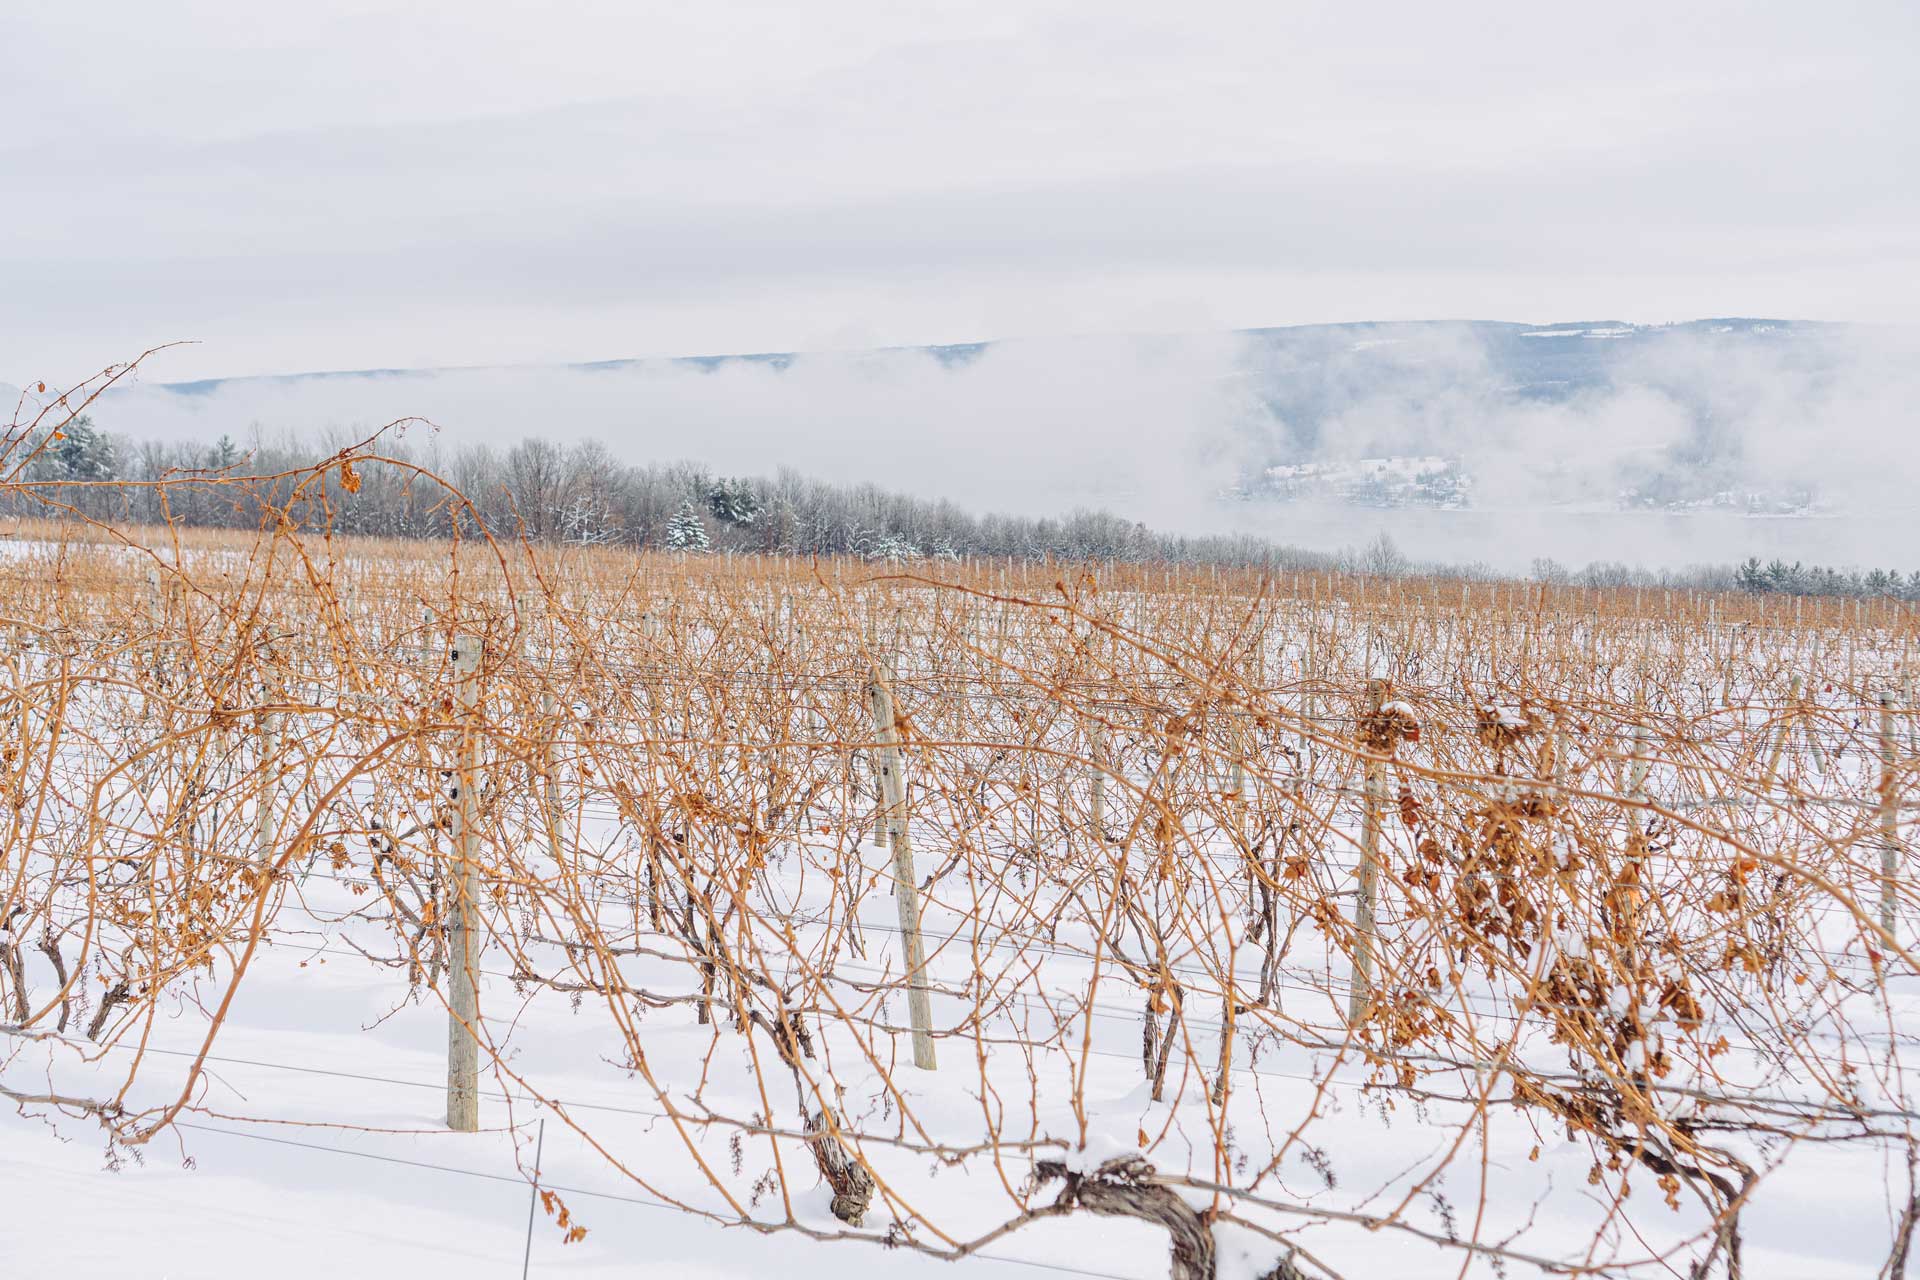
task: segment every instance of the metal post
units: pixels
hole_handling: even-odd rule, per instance
[[[536,1155],[530,1187],[529,1212],[525,1246],[523,1254],[523,1280],[527,1280],[530,1270],[531,1243],[536,1210],[540,1193],[539,1189],[544,1147],[544,1116],[539,1121],[536,1145]]]

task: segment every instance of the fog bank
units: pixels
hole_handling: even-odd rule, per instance
[[[1482,325],[1343,326],[1227,334],[1008,341],[968,347],[745,358],[313,375],[166,386],[164,352],[134,384],[103,399],[94,417],[101,427],[136,438],[199,439],[363,434],[402,416],[429,418],[447,441],[507,446],[531,435],[563,442],[598,438],[628,461],[696,460],[727,474],[768,474],[784,466],[836,481],[863,480],[984,511],[1042,515],[1098,506],[1169,532],[1250,532],[1320,550],[1354,545],[1386,531],[1414,556],[1522,569],[1537,555],[1576,564],[1605,559],[1663,568],[1756,555],[1848,564],[1901,566],[1920,532],[1920,459],[1910,419],[1920,399],[1920,349],[1910,332],[1834,326],[1535,334]],[[1270,465],[1401,456],[1444,456],[1473,479],[1465,511],[1233,498]],[[1676,507],[1805,493],[1813,514],[1756,516]],[[1662,510],[1620,510],[1623,493],[1660,494]]]

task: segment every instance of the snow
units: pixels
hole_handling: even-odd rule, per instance
[[[1085,1145],[1068,1150],[1059,1157],[1060,1163],[1070,1172],[1084,1175],[1093,1173],[1106,1162],[1119,1157],[1139,1154],[1138,1145],[1121,1141],[1105,1132],[1095,1132],[1090,1134]]]
[[[679,1275],[823,1277],[869,1266],[908,1276],[956,1275],[952,1264],[863,1244],[820,1244],[720,1227],[667,1208],[610,1169],[564,1122],[568,1114],[668,1194],[698,1200],[653,1101],[608,1067],[592,1018],[554,1000],[514,1001],[501,980],[488,978],[482,999],[519,1020],[510,1064],[563,1106],[537,1107],[512,1082],[487,1081],[481,1135],[440,1132],[444,1014],[431,1001],[394,1007],[394,976],[351,955],[288,943],[262,958],[211,1060],[201,1103],[210,1111],[110,1173],[87,1121],[60,1120],[56,1137],[39,1120],[0,1119],[0,1175],[18,1220],[63,1225],[9,1242],[9,1260],[26,1274],[248,1277],[265,1257],[288,1278],[348,1274],[471,1275],[475,1266],[509,1271],[524,1246],[528,1187],[515,1162],[529,1163],[536,1124],[546,1118],[544,1175],[591,1234],[567,1246],[544,1218],[533,1232],[533,1275],[631,1275],[637,1266]],[[1870,1266],[1886,1225],[1876,1197],[1837,1196],[1791,1164],[1767,1184],[1767,1213],[1749,1217],[1749,1265],[1773,1274],[1840,1277]],[[957,1272],[980,1277],[1041,1274],[1029,1262],[1115,1278],[1165,1275],[1165,1237],[1137,1224],[1081,1217],[1024,1229]],[[1182,1105],[1152,1104],[1126,1051],[1128,1028],[1096,1023],[1096,1041],[1120,1056],[1093,1059],[1086,1146],[1051,1153],[1082,1173],[1139,1148],[1134,1135],[1167,1126],[1204,1151],[1191,1092]],[[1402,1174],[1410,1148],[1448,1140],[1443,1108],[1427,1123],[1374,1110],[1347,1071],[1333,1071],[1332,1109],[1313,1130],[1345,1185],[1364,1186]],[[1238,1082],[1285,1126],[1304,1114],[1326,1070],[1294,1049],[1248,1046]],[[1578,1186],[1587,1160],[1578,1148],[1553,1146],[1536,1166],[1525,1159],[1535,1133],[1497,1113],[1491,1124],[1498,1185],[1524,1209],[1539,1178]],[[1390,1234],[1333,1250],[1349,1273],[1422,1274],[1433,1254]],[[927,1076],[901,1068],[894,1076],[933,1123],[956,1120],[979,1105],[964,1096],[970,1073]],[[988,1169],[945,1170],[928,1177],[894,1168],[941,1215],[959,1214]],[[1258,1276],[1275,1253],[1251,1232],[1222,1234],[1223,1275]],[[666,1027],[650,1041],[658,1070],[705,1051],[706,1037]],[[187,1053],[197,1041],[189,1018],[156,1025],[156,1048]],[[799,1218],[826,1227],[825,1193],[804,1176],[793,1208]],[[1803,1231],[1817,1212],[1850,1229],[1815,1248]],[[1578,1239],[1574,1221],[1543,1210],[1535,1236]],[[1282,1199],[1314,1196],[1310,1171],[1291,1165]],[[70,1055],[55,1053],[65,1083],[84,1077]],[[716,1110],[745,1109],[745,1098],[713,1094]],[[1563,935],[1561,947],[1575,955],[1581,940]],[[1628,1065],[1644,1064],[1644,1049],[1634,1045]],[[886,966],[884,939],[870,964]],[[1242,1115],[1247,1138],[1262,1127]]]

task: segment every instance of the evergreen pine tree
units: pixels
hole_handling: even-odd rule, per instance
[[[113,479],[115,470],[115,451],[111,439],[98,433],[87,416],[75,417],[63,430],[65,438],[56,444],[55,452],[68,478],[89,481]]]
[[[117,451],[113,439],[98,432],[87,415],[78,415],[49,432],[45,448],[32,465],[30,475],[35,479],[96,481],[114,479],[117,473]]]
[[[749,481],[743,479],[716,481],[709,490],[707,497],[708,507],[715,518],[729,525],[744,526],[753,524],[760,512],[760,506]]]
[[[710,548],[710,541],[703,523],[691,500],[686,500],[667,522],[664,544],[668,550],[696,552],[707,552]]]

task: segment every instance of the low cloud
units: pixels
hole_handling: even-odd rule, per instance
[[[234,380],[191,390],[141,384],[109,397],[96,416],[103,427],[137,437],[197,438],[360,433],[411,414],[438,424],[443,444],[508,446],[524,437],[603,441],[630,462],[694,459],[725,473],[769,474],[784,466],[832,481],[864,481],[985,511],[1046,515],[1099,506],[1163,529],[1196,532],[1250,531],[1320,549],[1354,545],[1385,530],[1416,556],[1521,568],[1535,556],[1668,566],[1762,555],[1862,564],[1898,564],[1919,528],[1920,451],[1911,448],[1911,405],[1920,402],[1920,351],[1911,332],[1831,326],[1758,334],[1691,328],[1626,338],[1591,384],[1555,389],[1552,347],[1524,347],[1534,385],[1515,385],[1511,336],[1465,325],[1387,325],[1244,334],[1027,340],[957,350],[826,353],[777,360],[651,361],[602,366],[516,367]],[[1336,462],[1390,455],[1443,455],[1474,476],[1469,511],[1230,501],[1222,496],[1270,462]],[[1658,481],[1679,492],[1726,486],[1765,493],[1812,492],[1822,514],[1804,518],[1619,511],[1621,490]],[[1590,344],[1614,339],[1538,337],[1524,343]]]

